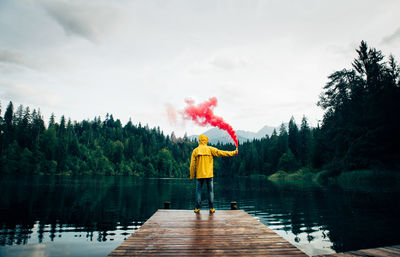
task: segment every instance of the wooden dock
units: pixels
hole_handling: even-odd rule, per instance
[[[218,210],[213,214],[209,214],[207,210],[202,210],[200,214],[196,214],[189,210],[159,210],[133,234],[118,247],[108,255],[111,257],[120,256],[308,256],[243,210]]]
[[[400,245],[396,245],[394,246],[384,247],[367,249],[352,251],[341,253],[322,255],[318,255],[318,257],[351,257],[355,256],[360,257],[360,256],[367,257],[373,256],[378,257],[389,257],[400,256]]]

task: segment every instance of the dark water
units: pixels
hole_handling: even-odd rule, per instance
[[[97,177],[81,178],[36,176],[27,178],[0,178],[0,256],[105,256],[144,223],[157,209],[162,207],[164,201],[171,201],[173,209],[193,209],[194,182],[187,179],[140,179],[128,177]],[[298,184],[278,184],[259,179],[238,178],[240,179],[218,179],[215,183],[216,209],[228,209],[230,201],[237,201],[239,206],[307,253],[311,255],[390,245],[400,244],[400,189],[392,185],[368,186],[346,189],[334,185],[326,187],[308,183]]]

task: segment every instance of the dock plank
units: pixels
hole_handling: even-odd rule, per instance
[[[159,210],[133,234],[118,247],[108,255],[113,256],[308,256],[300,250],[288,242],[266,226],[254,218],[243,210],[220,210],[213,214],[203,211],[199,214],[195,214],[189,210]]]

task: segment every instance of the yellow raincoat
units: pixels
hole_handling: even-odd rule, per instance
[[[237,151],[223,151],[218,149],[214,147],[208,146],[207,145],[209,138],[205,135],[199,135],[199,146],[193,150],[191,157],[190,170],[190,179],[193,179],[196,173],[196,179],[205,178],[209,178],[213,177],[213,156],[217,157],[224,156],[228,157],[229,156],[233,156],[237,155]]]

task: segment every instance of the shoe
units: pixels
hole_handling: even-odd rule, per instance
[[[212,209],[209,209],[210,214],[211,214],[215,213],[215,209],[214,208],[210,208]]]
[[[200,211],[201,210],[196,208],[194,211],[194,213],[199,213]]]

